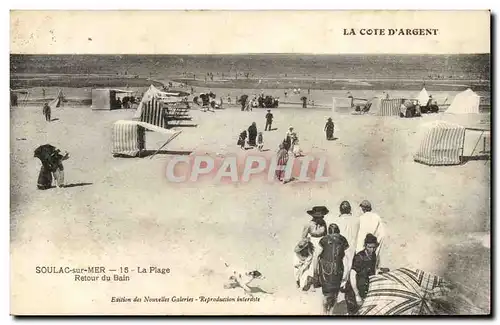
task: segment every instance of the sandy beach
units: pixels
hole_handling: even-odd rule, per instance
[[[304,293],[295,288],[292,264],[293,250],[309,217],[305,211],[316,205],[325,205],[331,210],[326,222],[335,222],[340,202],[349,200],[356,214],[362,199],[369,199],[386,224],[388,234],[382,256],[383,265],[391,269],[409,266],[436,273],[473,291],[469,297],[479,307],[489,309],[490,283],[490,161],[471,161],[459,166],[431,167],[414,162],[412,157],[419,144],[416,135],[419,124],[436,119],[447,119],[446,113],[427,115],[421,118],[409,119],[331,113],[328,104],[332,94],[326,94],[322,109],[303,110],[285,106],[273,110],[275,131],[264,132],[265,157],[273,156],[288,127],[294,126],[300,139],[301,148],[309,155],[327,157],[330,179],[326,184],[292,182],[288,184],[270,183],[257,179],[244,184],[215,185],[209,180],[195,184],[172,184],[165,178],[165,167],[174,154],[162,153],[150,158],[114,158],[111,153],[112,125],[116,120],[133,118],[134,110],[94,111],[87,107],[61,107],[53,110],[52,115],[56,120],[47,124],[42,115],[41,107],[26,106],[11,108],[11,312],[30,314],[44,313],[113,314],[115,309],[123,313],[123,307],[111,302],[111,295],[136,296],[234,296],[243,294],[222,288],[227,275],[224,261],[237,268],[260,270],[267,278],[254,284],[264,291],[253,294],[261,301],[229,304],[197,304],[196,314],[317,314],[321,312],[321,291]],[[193,109],[190,113],[198,127],[182,128],[182,133],[166,147],[172,152],[230,155],[252,154],[255,150],[243,151],[236,145],[238,134],[255,121],[260,132],[265,126],[265,109],[242,112],[236,106],[211,113]],[[35,267],[41,265],[71,265],[84,267],[95,264],[116,267],[158,266],[172,269],[169,275],[141,275],[131,270],[129,282],[109,282],[98,287],[87,282],[75,282],[72,275],[55,276],[35,274]],[[38,191],[36,185],[40,162],[33,155],[33,149],[47,142],[70,153],[70,159],[65,162],[66,188]],[[192,312],[190,304],[130,304],[127,313],[186,314]],[[334,117],[336,141],[326,141],[323,129],[328,116]],[[147,148],[155,151],[164,141],[163,135],[147,132]],[[476,119],[489,120],[489,114],[479,114]],[[225,90],[214,90],[225,96]]]

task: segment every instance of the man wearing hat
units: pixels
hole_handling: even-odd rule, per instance
[[[349,315],[355,315],[359,308],[362,304],[368,292],[369,284],[369,278],[376,274],[376,251],[378,244],[377,238],[372,234],[367,234],[364,239],[364,249],[356,254],[353,260],[349,278],[345,287],[345,294],[347,307]]]
[[[360,225],[358,235],[357,237],[356,252],[361,252],[364,248],[364,240],[367,234],[372,234],[377,238],[378,242],[378,246],[376,251],[377,259],[376,267],[378,268],[380,264],[380,252],[383,240],[385,233],[385,228],[380,216],[372,211],[372,207],[371,203],[367,200],[363,200],[360,204],[360,208],[362,211],[360,218]]]
[[[271,129],[273,118],[273,114],[272,114],[270,109],[268,109],[265,118],[266,118],[265,131],[271,131]],[[268,128],[269,126],[269,130]]]

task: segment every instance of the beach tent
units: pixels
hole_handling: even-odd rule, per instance
[[[161,147],[157,149],[153,156],[166,145],[181,133],[181,131],[165,129],[148,123],[138,121],[124,120],[119,120],[114,123],[113,128],[112,151],[113,156],[123,156],[134,157],[138,156],[146,150],[146,130],[157,132],[165,135],[166,141]]]
[[[180,97],[177,92],[164,92],[159,90],[152,84],[144,94],[134,115],[134,119],[164,128],[168,127],[167,118],[167,112],[165,110],[168,106],[175,107],[181,103],[184,97]]]
[[[92,89],[91,94],[92,92],[92,103],[91,108],[94,110],[109,110],[116,109],[115,103],[117,98],[116,94],[131,94],[134,92],[132,91],[117,89]]]
[[[427,91],[424,87],[417,96],[416,98],[418,101],[419,105],[423,106],[427,106],[427,104],[429,100],[429,95]]]
[[[480,97],[475,92],[468,88],[468,89],[456,95],[453,101],[449,107],[446,111],[446,113],[461,114],[475,113],[479,113],[479,109]]]
[[[386,99],[378,97],[374,97],[367,105],[369,105],[369,109],[368,114],[380,116],[399,116],[400,112],[400,106],[405,100],[401,98],[390,99]]]
[[[64,98],[64,94],[63,94],[62,90],[59,90],[57,95],[53,100],[48,103],[50,104],[48,104],[51,109],[53,109],[57,107],[60,107],[62,103]]]
[[[421,125],[417,137],[420,141],[419,147],[417,151],[414,155],[414,161],[433,166],[436,165],[456,165],[461,163],[461,157],[463,156],[464,148],[464,144],[466,128],[460,125],[444,121],[438,120],[425,123]]]

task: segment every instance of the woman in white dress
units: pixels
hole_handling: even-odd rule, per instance
[[[297,287],[302,290],[307,291],[313,283],[314,271],[314,267],[312,263],[314,252],[314,247],[312,243],[307,239],[302,239],[297,245],[294,250],[295,254],[294,257],[294,274]]]
[[[317,269],[316,271],[318,254],[320,250],[319,242],[321,238],[327,234],[327,227],[326,223],[324,219],[325,215],[329,213],[329,210],[324,206],[315,206],[310,210],[306,212],[313,217],[308,224],[303,228],[302,238],[306,239],[312,243],[314,248],[313,257],[311,262],[314,269],[313,282],[315,287],[319,287],[319,282],[317,276]]]

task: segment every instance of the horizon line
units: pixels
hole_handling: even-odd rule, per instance
[[[180,55],[190,56],[188,55],[205,56],[209,56],[222,55],[233,56],[256,55],[311,55],[324,56],[328,55],[332,56],[337,55],[403,55],[491,55],[491,52],[479,52],[457,53],[288,53],[282,52],[278,53],[270,52],[268,53],[262,52],[250,53],[9,53],[9,55],[79,55],[126,55],[163,55],[167,56]]]

